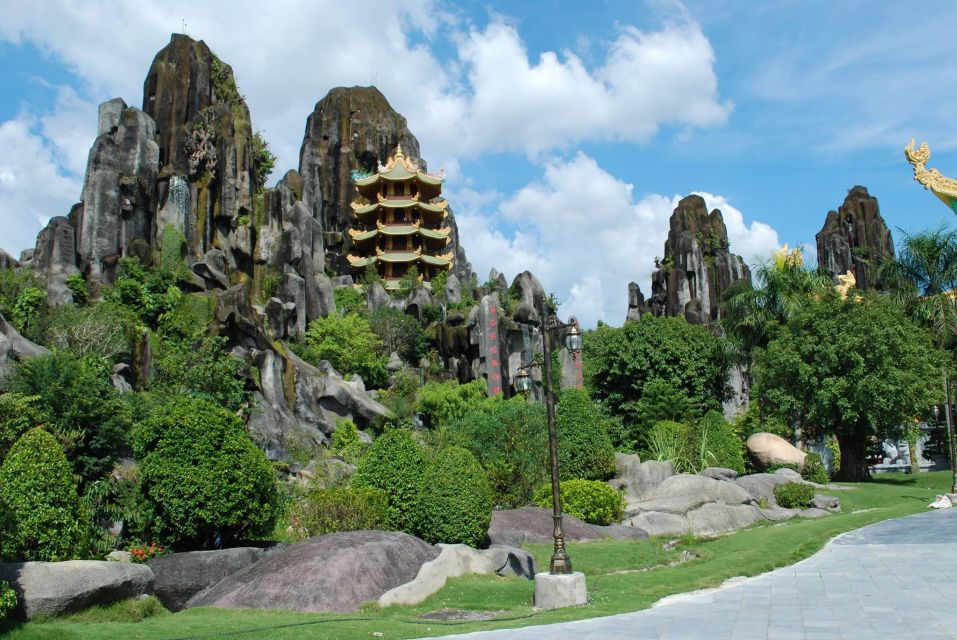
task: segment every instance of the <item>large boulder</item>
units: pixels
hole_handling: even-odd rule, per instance
[[[799,467],[803,466],[806,454],[795,447],[786,440],[774,434],[763,432],[750,435],[746,443],[748,453],[757,465],[762,469],[766,469],[772,465],[779,464],[793,464]]]
[[[732,504],[707,503],[687,513],[691,531],[697,536],[712,536],[730,532],[743,528],[762,518],[762,514],[756,507],[746,504]]]
[[[698,473],[700,475],[718,480],[734,481],[739,475],[737,471],[731,469],[718,467],[709,467]]]
[[[734,481],[735,485],[747,492],[755,502],[763,502],[769,506],[776,506],[777,504],[774,492],[775,487],[790,481],[787,477],[778,474],[758,473],[744,476],[738,478]]]
[[[19,362],[30,358],[48,354],[49,350],[26,339],[0,314],[0,381],[12,372],[15,362]]]
[[[674,475],[673,464],[669,461],[662,462],[651,460],[642,462],[637,454],[616,453],[615,459],[616,465],[616,477],[608,482],[612,487],[624,492],[627,501],[638,500],[650,491],[662,483],[665,479]]]
[[[687,516],[661,512],[643,512],[635,516],[626,518],[623,524],[646,531],[649,536],[665,536],[682,535],[688,532],[691,526]]]
[[[519,299],[514,312],[514,320],[520,323],[539,324],[546,313],[547,296],[539,280],[527,270],[516,276],[512,283],[512,289]]]
[[[18,595],[18,617],[29,619],[39,616],[56,616],[84,609],[96,604],[104,604],[152,593],[154,578],[153,572],[145,565],[128,563],[86,560],[75,560],[60,562],[42,562],[0,563],[0,581],[9,582]]]
[[[388,591],[379,598],[378,603],[380,607],[395,605],[411,605],[418,604],[443,587],[449,578],[470,574],[483,574],[516,575],[529,579],[535,576],[535,559],[526,551],[512,547],[494,545],[486,550],[479,550],[460,544],[451,545],[439,544],[441,551],[438,557],[422,565],[415,579]]]
[[[200,607],[282,609],[316,613],[323,612],[352,613],[366,602],[376,600],[386,592],[415,578],[423,564],[438,557],[439,549],[415,537],[399,532],[367,531],[352,531],[332,534],[310,539],[284,548],[253,564],[225,578],[206,591],[192,598],[187,604],[187,608]]]
[[[697,475],[679,474],[665,479],[661,484],[645,494],[644,499],[634,504],[632,508],[637,508],[639,513],[648,511],[683,515],[705,503],[718,502],[728,505],[746,504],[752,501],[751,494],[732,483]]]
[[[184,609],[188,600],[199,592],[214,585],[224,578],[262,559],[265,553],[264,549],[252,547],[240,547],[230,549],[207,551],[195,551],[161,556],[150,561],[149,566],[155,576],[154,593],[166,608],[174,612]]]
[[[488,537],[492,545],[498,544],[519,547],[524,543],[551,543],[553,539],[553,519],[551,510],[538,507],[525,507],[520,509],[493,511],[488,533]],[[604,535],[590,525],[566,513],[563,517],[563,530],[566,540],[583,541],[603,539]]]

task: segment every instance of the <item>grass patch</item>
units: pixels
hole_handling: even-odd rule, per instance
[[[65,619],[28,623],[10,631],[10,640],[61,638],[65,640],[146,640],[252,638],[271,640],[324,638],[367,639],[374,632],[382,632],[385,639],[424,637],[488,629],[552,623],[639,610],[668,595],[717,586],[730,577],[755,575],[799,561],[816,552],[834,535],[880,521],[924,511],[935,495],[949,490],[951,472],[936,472],[913,476],[897,474],[879,477],[875,482],[849,485],[847,491],[824,492],[841,498],[843,512],[822,519],[758,524],[747,530],[710,540],[680,539],[672,550],[663,549],[664,540],[572,543],[568,547],[575,569],[585,572],[592,602],[581,607],[538,613],[531,608],[534,589],[532,581],[492,576],[469,576],[450,580],[446,587],[418,606],[380,609],[369,604],[354,615],[317,615],[280,611],[195,609],[174,614],[149,617],[135,623],[77,619],[81,614]],[[443,609],[505,612],[498,619],[484,622],[448,622],[420,619],[421,614]],[[531,545],[530,549],[541,567],[547,567],[550,545]],[[686,549],[698,556],[693,561],[669,567]]]
[[[169,613],[156,597],[150,596],[145,598],[123,600],[118,602],[107,605],[95,606],[83,611],[58,618],[59,621],[74,623],[137,623],[149,618]]]

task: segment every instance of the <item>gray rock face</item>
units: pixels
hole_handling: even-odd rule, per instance
[[[628,308],[626,316],[626,321],[638,321],[644,313],[648,313],[650,309],[638,284],[631,281],[628,285]]]
[[[443,293],[447,304],[452,305],[458,304],[462,301],[461,283],[458,277],[453,272],[448,278]]]
[[[709,467],[699,472],[699,475],[711,478],[717,480],[721,480],[732,481],[738,478],[738,473],[731,469],[716,467]]]
[[[647,512],[628,518],[624,521],[625,525],[646,531],[649,536],[683,535],[689,531],[691,526],[687,516],[661,512]]]
[[[155,208],[155,185],[159,169],[160,152],[156,141],[156,125],[149,115],[117,98],[101,105],[100,123],[102,127],[90,151],[81,199],[83,205],[75,210],[76,246],[80,269],[85,273],[93,296],[98,297],[100,285],[114,281],[116,263],[120,257],[131,256],[149,259],[149,250],[155,238],[155,230],[152,225]]]
[[[646,540],[649,536],[648,531],[632,526],[625,526],[618,524],[604,526],[598,525],[592,525],[593,528],[600,533],[615,540]]]
[[[745,527],[762,518],[760,511],[754,506],[746,504],[729,504],[707,503],[691,511],[687,515],[691,530],[696,536],[711,536],[731,532]]]
[[[551,510],[538,507],[525,507],[520,509],[493,511],[488,533],[488,537],[492,545],[503,545],[520,547],[524,543],[551,543],[553,539],[553,519]],[[600,539],[604,536],[592,526],[566,514],[563,518],[563,530],[566,540],[583,541]]]
[[[758,473],[740,477],[734,481],[737,486],[744,490],[756,501],[764,501],[770,506],[777,506],[776,499],[774,493],[774,488],[789,481],[786,477],[776,474]]]
[[[52,218],[38,235],[36,247],[30,264],[34,271],[47,282],[48,296],[47,303],[53,306],[73,302],[73,296],[66,283],[69,276],[80,273],[76,263],[76,241],[74,228],[67,217],[57,216]]]
[[[675,474],[671,462],[648,461],[642,462],[637,454],[630,454],[616,453],[616,477],[608,482],[612,487],[623,491],[628,502],[639,500],[651,490],[659,485],[667,478]]]
[[[20,618],[31,619],[38,616],[56,616],[85,609],[95,604],[104,604],[152,593],[154,577],[149,567],[139,564],[103,561],[74,560],[61,562],[0,563],[0,580],[9,582],[17,592],[19,604],[17,613]]]
[[[42,355],[49,354],[49,350],[33,343],[25,338],[0,314],[0,382],[12,372],[14,363]]]
[[[263,549],[251,547],[242,547],[222,550],[176,553],[156,558],[148,563],[155,577],[154,594],[169,611],[179,611],[184,609],[188,600],[196,594],[217,583],[224,578],[262,559],[266,553]]]
[[[0,249],[0,270],[11,269],[16,268],[21,266],[19,261],[14,258],[8,253],[2,249]]]
[[[671,217],[669,235],[664,247],[664,258],[652,276],[652,294],[648,304],[649,311],[658,316],[683,316],[691,323],[706,324],[720,319],[720,301],[723,293],[737,281],[750,281],[750,271],[741,257],[730,252],[727,231],[720,210],[708,213],[705,202],[700,196],[692,195],[681,200]],[[635,297],[636,312],[643,307]],[[630,288],[629,299],[633,295]]]
[[[188,602],[187,607],[250,608],[282,609],[306,612],[353,612],[366,602],[377,599],[384,593],[415,578],[423,564],[437,557],[440,550],[419,539],[400,532],[356,531],[332,534],[310,539],[282,549],[226,578]]]
[[[524,271],[516,276],[512,283],[512,287],[517,295],[519,301],[514,312],[514,318],[517,323],[540,324],[546,313],[547,297],[541,284],[535,276],[528,271]]]
[[[833,496],[815,495],[812,501],[812,507],[832,511],[840,511],[841,508],[839,499]]]
[[[856,186],[850,190],[839,210],[828,212],[823,228],[816,236],[818,266],[829,273],[834,279],[850,270],[855,274],[857,288],[864,290],[877,288],[876,270],[881,263],[894,257],[894,247],[892,235],[881,215],[877,199],[870,195],[866,187]]]
[[[367,287],[366,294],[366,303],[369,310],[374,311],[389,307],[391,299],[383,286],[380,283],[376,282]]]
[[[410,292],[405,305],[405,312],[421,320],[424,307],[435,305],[435,303],[430,291],[423,286],[417,286]]]
[[[750,494],[733,483],[715,480],[704,476],[682,474],[666,478],[662,483],[645,494],[642,500],[633,505],[641,512],[652,511],[682,515],[708,502],[719,502],[728,505],[748,504],[752,499]]]

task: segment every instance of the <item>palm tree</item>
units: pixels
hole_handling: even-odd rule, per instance
[[[938,347],[951,349],[957,342],[957,302],[954,297],[957,286],[957,231],[941,226],[936,229],[909,234],[905,233],[899,247],[897,259],[882,263],[878,271],[878,279],[889,286],[899,305],[917,322],[931,331]]]
[[[776,327],[782,324],[808,301],[813,294],[833,285],[831,278],[824,273],[806,269],[801,248],[791,250],[786,245],[769,259],[755,269],[757,288],[749,282],[740,281],[728,289],[724,297],[723,322],[729,337],[739,343],[745,358],[754,348],[766,346]]]

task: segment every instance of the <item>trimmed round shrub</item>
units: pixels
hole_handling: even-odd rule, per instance
[[[574,479],[561,482],[560,487],[563,513],[571,515],[591,524],[606,525],[620,522],[624,515],[624,499],[622,493],[599,481]],[[536,493],[534,503],[544,508],[553,508],[551,484],[541,486]]]
[[[387,528],[415,534],[415,509],[419,488],[419,482],[428,461],[423,448],[413,440],[408,430],[392,429],[384,433],[374,441],[352,477],[351,484],[353,488],[365,488],[369,487],[381,490],[388,496],[388,511]]]
[[[0,557],[11,560],[40,561],[60,561],[74,558],[81,554],[87,539],[87,527],[81,513],[77,492],[77,484],[69,464],[58,441],[40,427],[26,432],[11,448],[0,467],[0,506],[0,519],[6,520],[6,526],[0,528]]]
[[[801,475],[804,480],[820,484],[827,484],[829,480],[828,474],[826,468],[820,455],[813,452],[807,452],[804,464],[801,470]]]
[[[468,450],[458,447],[448,447],[440,452],[428,466],[421,479],[417,508],[418,535],[430,543],[465,544],[474,547],[481,543],[485,537],[490,523],[492,510],[492,493],[485,473],[475,457]]]
[[[222,407],[197,397],[183,396],[174,399],[136,427],[133,435],[134,453],[141,470],[140,489],[148,531],[156,538],[180,550],[218,548],[243,539],[253,539],[271,532],[279,511],[280,501],[273,469],[262,452],[251,442],[240,419]]]
[[[608,433],[608,424],[598,407],[591,399],[585,389],[567,389],[562,392],[561,399],[556,408],[556,427],[558,439],[559,470],[562,479],[603,480],[615,474],[615,451]]]
[[[703,452],[702,463],[706,466],[716,466],[735,470],[740,474],[744,474],[745,468],[744,446],[742,441],[732,425],[728,423],[720,412],[711,410],[698,422],[697,435],[699,451]]]
[[[0,581],[0,626],[4,622],[12,611],[16,608],[18,600],[15,590],[6,581]]]
[[[298,522],[298,532],[302,538],[313,537],[336,532],[375,529],[382,529],[388,522],[388,497],[382,490],[371,488],[334,488],[330,489],[316,488],[307,493],[298,508],[298,512],[294,517]]]
[[[775,487],[774,492],[776,500],[781,507],[788,508],[805,508],[810,507],[814,497],[814,487],[810,485],[796,482],[788,482]]]
[[[22,435],[31,428],[42,425],[44,421],[43,413],[38,406],[39,396],[27,396],[17,393],[5,393],[0,395],[0,462],[1,464],[7,452]]]

